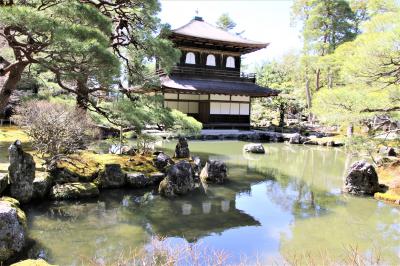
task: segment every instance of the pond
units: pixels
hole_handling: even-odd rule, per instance
[[[348,255],[350,249],[356,249],[364,255],[379,254],[387,264],[400,265],[400,209],[369,198],[358,198],[341,194],[340,190],[345,169],[356,159],[339,148],[266,143],[266,155],[243,154],[242,149],[245,142],[235,141],[193,141],[189,143],[192,155],[198,155],[203,159],[217,159],[225,161],[228,165],[230,182],[225,185],[209,185],[207,193],[199,192],[172,200],[163,199],[149,190],[104,190],[98,199],[75,202],[52,202],[36,203],[25,207],[29,221],[29,235],[47,249],[50,262],[62,265],[79,265],[88,258],[100,262],[114,262],[125,252],[143,247],[150,241],[153,235],[163,236],[174,243],[198,243],[211,249],[224,250],[229,256],[228,263],[237,263],[244,257],[251,262],[257,260],[273,262],[292,261],[298,256],[316,256],[316,260],[328,257],[338,260]],[[163,143],[162,148],[172,155],[175,142]]]

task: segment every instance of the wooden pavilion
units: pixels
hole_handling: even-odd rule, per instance
[[[164,106],[179,110],[195,118],[203,123],[204,128],[250,128],[251,100],[255,97],[265,97],[276,96],[278,92],[271,89],[259,86],[255,83],[256,79],[255,74],[244,74],[240,68],[242,55],[268,47],[268,43],[264,43],[248,40],[238,35],[223,30],[206,22],[200,17],[196,17],[187,24],[172,31],[169,37],[180,51],[182,55],[179,62],[167,76],[161,69],[157,69],[161,80],[161,92],[164,96]]]

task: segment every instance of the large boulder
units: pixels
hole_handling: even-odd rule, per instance
[[[374,167],[369,163],[365,161],[358,161],[351,165],[351,166],[344,181],[344,186],[343,190],[344,192],[356,195],[373,195],[374,193],[382,191],[382,187],[378,184],[378,176],[376,172]]]
[[[37,171],[36,176],[33,182],[33,197],[38,199],[43,198],[48,194],[50,188],[52,183],[50,174],[47,172],[38,172]]]
[[[95,197],[99,195],[99,190],[95,184],[93,183],[84,183],[74,182],[76,183],[71,183],[57,184],[51,188],[50,193],[50,197],[55,200],[74,199],[82,198]]]
[[[0,263],[4,262],[14,256],[18,253],[21,252],[25,245],[26,241],[26,220],[24,212],[19,208],[19,204],[17,200],[10,198],[6,199],[2,198],[0,201]]]
[[[8,175],[6,174],[0,173],[0,196],[4,190],[8,187],[9,183],[8,179]]]
[[[169,156],[161,151],[160,154],[159,152],[154,160],[154,164],[156,168],[160,171],[164,172],[166,171],[168,166],[173,165],[174,163],[170,156]]]
[[[175,153],[174,157],[177,158],[188,158],[190,157],[190,153],[188,145],[187,139],[183,137],[179,137],[178,142],[175,149]]]
[[[263,145],[260,143],[248,143],[250,144],[246,144],[243,149],[244,149],[245,152],[260,154],[265,154],[265,150]]]
[[[164,180],[162,180],[159,186],[159,193],[164,196],[168,197],[172,197],[176,195],[181,195],[186,194],[191,191],[195,188],[194,175],[193,171],[192,166],[187,160],[183,160],[172,166],[168,171],[167,175]]]
[[[106,164],[104,170],[100,172],[98,176],[97,181],[101,188],[116,188],[124,186],[126,182],[126,174],[121,170],[121,166],[118,164]]]
[[[208,160],[206,164],[202,170],[200,174],[200,179],[206,182],[211,183],[215,183],[220,184],[224,183],[227,179],[227,168],[225,163],[221,161],[215,160]]]
[[[28,202],[32,198],[33,194],[33,181],[35,177],[35,173],[36,167],[32,155],[29,154],[23,151],[21,142],[18,140],[11,144],[8,150],[9,152],[9,158],[10,164],[8,169],[9,173],[10,191],[11,196],[15,198],[21,202]]]

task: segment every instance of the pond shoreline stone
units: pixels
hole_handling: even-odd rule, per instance
[[[1,198],[0,203],[0,262],[4,262],[8,260],[22,251],[26,243],[26,219],[25,214],[19,207],[19,202],[12,198]]]
[[[186,194],[191,191],[195,189],[194,174],[193,169],[191,164],[188,161],[184,160],[179,162],[174,165],[168,170],[167,175],[161,182],[158,190],[161,195],[167,197],[172,197],[176,195],[182,195]]]
[[[8,170],[8,175],[10,186],[10,192],[11,196],[17,199],[22,203],[28,202],[32,198],[33,194],[33,181],[35,177],[36,166],[34,161],[33,156],[25,152],[22,148],[22,143],[18,140],[8,147],[9,154],[9,158],[10,164]]]
[[[50,197],[55,200],[73,199],[84,198],[96,197],[100,194],[98,187],[93,183],[87,183],[73,182],[75,183],[71,183],[57,184],[51,188],[50,193]]]
[[[343,192],[348,193],[355,195],[373,195],[377,192],[381,192],[385,190],[384,186],[379,184],[378,180],[378,176],[376,171],[374,167],[369,163],[363,160],[355,162],[351,165],[345,178],[344,183]]]
[[[8,175],[6,174],[0,173],[0,196],[2,192],[6,190],[9,184],[8,177]]]
[[[244,151],[246,152],[258,154],[265,154],[265,150],[264,146],[260,143],[248,143],[250,144],[246,144],[243,148]]]
[[[211,183],[222,184],[228,180],[227,173],[227,167],[225,163],[221,161],[215,160],[208,160],[206,164],[202,170],[200,174],[200,179],[208,183]]]

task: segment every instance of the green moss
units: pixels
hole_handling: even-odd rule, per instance
[[[5,196],[4,196],[0,198],[1,203],[2,202],[4,202],[8,204],[12,207],[13,207],[17,210],[17,214],[19,222],[26,228],[27,226],[27,219],[25,213],[20,209],[20,205],[19,201],[13,198]]]
[[[374,194],[374,198],[380,200],[381,200],[392,203],[400,204],[400,194],[395,193],[394,191],[388,190],[387,192],[383,193],[378,192]]]
[[[23,142],[27,142],[29,141],[29,137],[28,136],[20,127],[12,126],[2,126],[4,127],[0,127],[0,142],[13,142],[18,139]]]
[[[89,178],[93,176],[97,173],[103,170],[106,164],[117,164],[121,165],[122,170],[129,172],[135,172],[150,173],[158,171],[153,165],[152,157],[148,156],[135,155],[135,156],[122,155],[108,154],[98,154],[94,152],[90,151],[82,151],[82,152],[75,154],[69,156],[58,163],[58,168],[63,168],[67,170],[80,176]]]
[[[11,266],[51,266],[53,265],[48,263],[42,259],[32,260],[34,259],[29,259],[27,260],[21,261],[17,263],[12,264]]]

